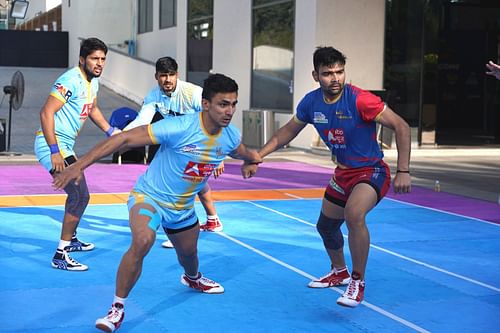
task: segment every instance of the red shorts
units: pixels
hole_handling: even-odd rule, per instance
[[[391,177],[389,168],[384,161],[380,161],[374,166],[349,169],[342,169],[338,167],[335,169],[334,174],[326,188],[324,197],[329,201],[344,208],[354,186],[360,183],[366,183],[372,186],[377,193],[377,203],[386,195],[390,186]]]

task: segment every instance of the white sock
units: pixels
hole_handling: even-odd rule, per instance
[[[122,298],[118,296],[115,295],[114,297],[113,304],[118,303],[123,304],[121,305],[125,305],[125,303],[127,299],[128,298]]]
[[[66,241],[61,239],[59,242],[58,249],[63,250],[64,250],[65,247],[70,245],[71,241]]]
[[[216,214],[214,215],[207,215],[207,219],[218,219],[218,215]]]

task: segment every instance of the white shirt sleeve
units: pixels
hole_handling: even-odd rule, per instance
[[[153,118],[156,111],[156,107],[154,102],[152,103],[146,104],[142,106],[136,118],[124,128],[124,131],[127,131],[137,127],[150,124]]]

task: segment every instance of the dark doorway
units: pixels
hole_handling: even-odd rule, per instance
[[[500,143],[500,81],[486,74],[485,64],[490,60],[500,64],[500,0],[386,0],[386,28],[384,86],[392,100],[391,107],[407,121],[413,129],[418,128],[418,133],[412,140],[418,139],[418,145],[475,145]]]
[[[442,2],[442,19],[440,23],[438,63],[437,68],[437,102],[436,143],[442,145],[474,145],[500,142],[500,126],[499,107],[500,83],[492,77],[485,75],[485,64],[488,60],[499,61],[500,38],[500,2],[494,1],[477,1],[449,2]]]

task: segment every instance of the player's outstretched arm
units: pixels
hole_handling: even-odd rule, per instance
[[[56,174],[53,181],[53,187],[56,189],[64,188],[71,180],[76,179],[75,183],[78,184],[78,182],[81,177],[83,170],[97,161],[101,158],[123,148],[138,147],[153,144],[153,142],[148,132],[148,126],[142,126],[133,130],[121,133],[113,136],[99,143],[75,163],[65,169],[60,173]]]
[[[260,156],[263,158],[269,154],[282,147],[286,145],[297,136],[302,129],[306,126],[306,123],[298,123],[296,119],[292,118],[289,122],[280,128],[259,151]]]
[[[127,131],[128,131],[137,127],[145,125],[150,124],[154,117],[156,110],[156,103],[149,103],[143,105],[137,115],[135,119],[131,122],[122,130]]]
[[[489,71],[486,72],[486,74],[496,77],[496,79],[500,80],[500,65],[497,64],[491,61],[489,61],[486,65],[486,66]]]
[[[262,159],[259,154],[256,150],[247,148],[244,144],[240,144],[230,155],[231,157],[244,160],[244,162],[241,167],[241,170],[243,178],[251,178],[255,174],[257,169],[257,165],[261,163]]]

